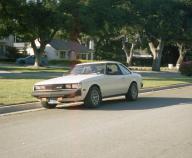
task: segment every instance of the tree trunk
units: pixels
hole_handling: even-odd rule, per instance
[[[40,67],[41,65],[41,56],[43,55],[45,48],[45,46],[46,44],[42,42],[40,44],[40,48],[37,48],[36,43],[35,45],[35,41],[31,41],[31,44],[34,51],[35,59],[34,67]]]
[[[41,63],[41,55],[38,53],[36,53],[35,56],[35,60],[34,67],[38,67],[36,68],[40,67]]]
[[[163,47],[164,49],[164,44],[162,40],[160,40],[162,39],[158,40],[158,44],[156,48],[153,42],[149,42],[148,44],[152,53],[153,57],[152,70],[153,71],[160,71],[161,62]]]
[[[133,43],[132,43],[130,51],[130,54],[128,58],[128,65],[131,66],[132,64],[133,55],[134,51],[135,44]]]
[[[80,22],[79,17],[75,17],[74,20],[74,22],[72,26],[72,31],[70,33],[70,40],[74,41],[79,42],[80,32]]]
[[[187,51],[186,50],[183,45],[184,44],[181,44],[177,43],[178,48],[179,52],[179,57],[176,64],[179,64],[180,65],[183,61]]]
[[[127,64],[130,66],[132,65],[132,61],[133,55],[135,45],[136,44],[132,43],[130,51],[128,49],[125,43],[125,40],[123,40],[122,43],[122,48],[125,53],[126,57]]]

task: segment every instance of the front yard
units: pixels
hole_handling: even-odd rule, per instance
[[[69,70],[68,68],[46,68],[34,69],[33,67],[29,67],[7,66],[0,66],[0,106],[4,105],[8,105],[27,102],[37,101],[36,99],[31,96],[31,95],[33,84],[39,81],[55,77],[60,76]],[[138,72],[142,74],[143,78],[144,88],[156,87],[185,83],[192,83],[192,78],[183,76],[177,73],[171,73],[167,72],[163,73],[162,72],[158,73],[148,72]]]

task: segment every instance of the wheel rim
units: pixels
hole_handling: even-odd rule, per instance
[[[131,88],[131,94],[133,99],[136,99],[138,95],[138,91],[136,85],[133,85]]]
[[[98,91],[94,89],[95,90],[92,90],[91,96],[91,100],[94,105],[98,105],[100,100],[99,92]]]

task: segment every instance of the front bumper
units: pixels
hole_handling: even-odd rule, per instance
[[[70,102],[81,101],[82,99],[81,94],[82,96],[81,89],[65,89],[67,90],[53,91],[35,91],[32,93],[32,97],[33,96],[39,99],[44,99],[44,100],[46,99],[53,98],[59,102]]]

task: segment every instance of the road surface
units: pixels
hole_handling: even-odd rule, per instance
[[[68,107],[64,106],[53,110],[43,110],[34,112],[4,116],[0,117],[0,157],[3,158],[192,158],[192,86],[150,93],[146,93],[141,95],[138,101],[134,102],[126,102],[123,100],[113,100],[105,101],[101,107],[97,109],[85,109],[80,106]]]

